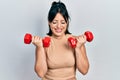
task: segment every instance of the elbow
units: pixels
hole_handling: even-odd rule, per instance
[[[88,72],[88,70],[85,70],[81,72],[83,74],[81,75],[86,75]]]
[[[89,69],[89,64],[85,66],[81,69],[79,67],[78,69],[81,73],[82,75],[86,75],[88,73]]]
[[[38,76],[38,77],[43,78],[46,72],[46,70],[45,72],[42,68],[41,70],[39,66],[36,66],[35,69],[34,69]]]

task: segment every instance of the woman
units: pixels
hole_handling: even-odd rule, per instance
[[[48,14],[48,18],[49,30],[48,35],[51,39],[50,46],[46,48],[44,46],[43,48],[42,38],[37,36],[34,36],[32,39],[33,44],[36,46],[36,54],[35,67],[35,71],[40,78],[42,78],[42,80],[76,80],[76,69],[84,75],[88,72],[89,66],[88,58],[87,58],[85,46],[86,38],[84,35],[76,36],[71,35],[69,31],[68,32],[69,20],[69,15],[67,11],[66,6],[61,2],[53,2]],[[75,48],[71,48],[69,44],[68,43],[68,39],[69,37],[73,37],[77,39],[77,44]]]

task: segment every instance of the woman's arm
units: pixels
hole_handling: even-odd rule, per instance
[[[46,75],[47,69],[47,65],[45,52],[43,47],[39,48],[41,47],[36,47],[36,53],[35,66],[35,71],[39,77],[42,77],[40,78],[44,77],[45,73]]]
[[[43,75],[45,75],[47,71],[47,67],[46,56],[45,50],[42,45],[43,45],[42,42],[42,38],[38,37],[39,36],[34,36],[32,39],[32,43],[36,46],[36,50],[35,54],[36,52],[35,59],[35,68],[34,66],[35,71],[40,78],[41,76],[41,78],[45,76]]]
[[[77,45],[75,49],[76,65],[77,69],[84,75],[87,74],[87,73],[89,69],[89,62],[86,54],[86,50],[85,45],[84,45],[86,41],[86,37],[84,35],[80,35],[82,36],[77,37]]]

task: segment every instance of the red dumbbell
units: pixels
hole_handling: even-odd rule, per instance
[[[91,42],[92,41],[94,37],[92,33],[93,32],[87,31],[83,34],[86,36],[86,40],[89,42]],[[74,48],[76,47],[77,41],[75,38],[71,37],[69,37],[68,40],[70,44],[71,47]]]
[[[30,44],[32,41],[32,35],[28,33],[26,33],[24,37],[24,43],[26,44]],[[51,41],[50,37],[46,37],[42,40],[43,44],[43,47],[49,47],[50,43],[50,39]]]

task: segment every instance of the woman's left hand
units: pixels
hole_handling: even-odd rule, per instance
[[[80,48],[80,47],[86,43],[86,36],[85,35],[81,35],[76,37],[77,42],[76,47]]]

